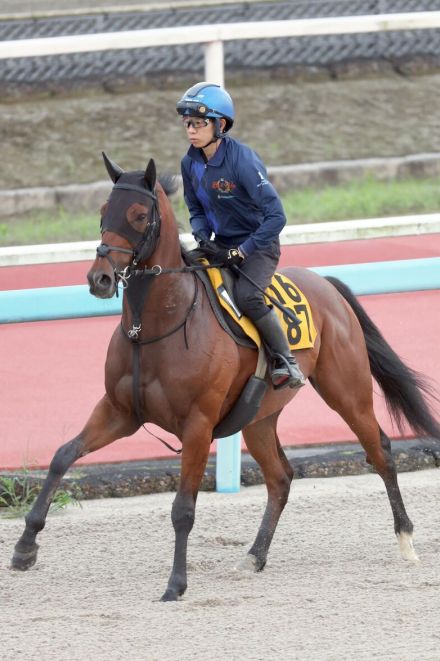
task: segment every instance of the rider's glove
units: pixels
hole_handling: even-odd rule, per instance
[[[218,266],[226,266],[224,267],[239,266],[245,257],[241,249],[236,247],[227,249],[219,247],[214,241],[209,241],[199,240],[199,247],[208,257],[211,264]]]
[[[244,259],[244,255],[239,248],[234,247],[234,248],[225,249],[219,248],[215,254],[213,260],[217,263],[226,267],[237,266],[241,264]]]
[[[240,249],[241,248],[237,248],[233,247],[235,248],[230,248],[228,251],[228,260],[227,265],[234,265],[238,266],[242,263],[245,258],[244,254],[243,253]]]

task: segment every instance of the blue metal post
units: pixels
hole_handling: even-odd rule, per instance
[[[241,462],[241,431],[231,436],[223,438],[217,440],[216,479],[216,491],[231,493],[240,491]]]

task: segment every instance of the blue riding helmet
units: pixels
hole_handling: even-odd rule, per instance
[[[223,117],[226,121],[225,133],[233,126],[235,114],[232,98],[226,90],[217,84],[206,82],[200,82],[187,90],[177,104],[176,109],[180,115],[187,115],[212,118],[217,120]]]

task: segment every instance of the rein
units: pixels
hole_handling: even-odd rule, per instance
[[[205,271],[214,268],[220,268],[224,266],[223,264],[202,264],[198,265],[188,265],[183,267],[169,268],[164,268],[159,265],[155,265],[150,268],[138,269],[131,266],[126,267],[121,273],[125,274],[126,270],[128,275],[124,275],[124,279],[130,278],[131,276],[140,277],[147,275],[155,276],[176,273],[193,273],[197,271]]]

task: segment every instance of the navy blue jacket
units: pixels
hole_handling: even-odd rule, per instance
[[[191,145],[181,164],[185,201],[189,210],[192,233],[201,239],[209,240],[213,232],[217,240],[228,246],[238,246],[247,257],[257,250],[268,247],[279,235],[286,222],[285,216],[279,196],[267,177],[266,169],[260,158],[252,149],[232,138],[224,137],[214,156],[206,163],[200,150]]]

